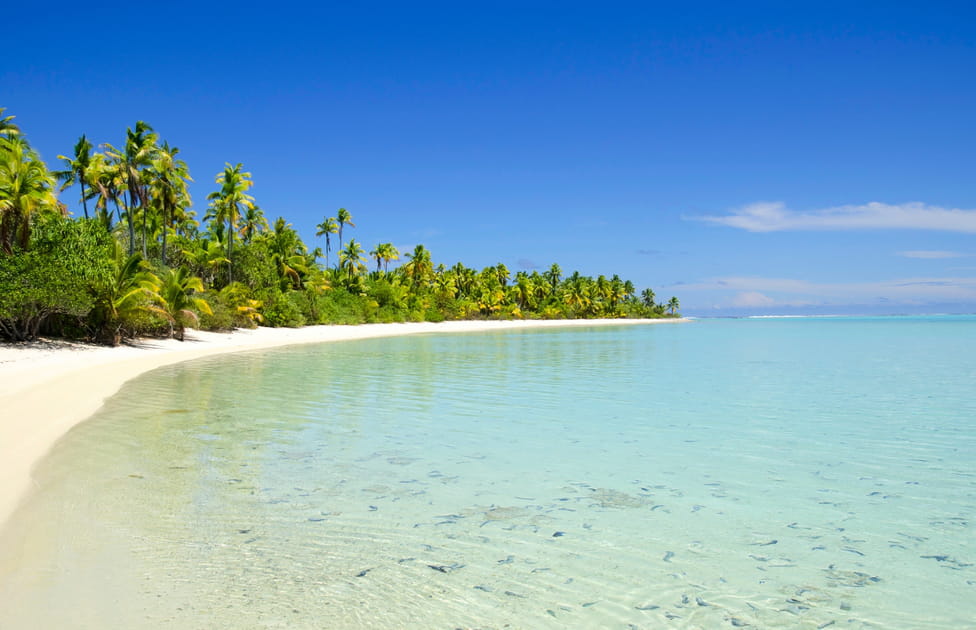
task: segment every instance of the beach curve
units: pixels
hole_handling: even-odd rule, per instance
[[[130,379],[160,367],[208,356],[297,345],[430,333],[456,333],[551,327],[574,327],[676,323],[689,321],[681,318],[668,319],[526,320],[459,321],[411,323],[309,326],[300,328],[262,328],[219,333],[189,330],[185,342],[168,339],[141,339],[126,346],[110,347],[57,341],[40,343],[0,345],[0,409],[4,410],[0,428],[0,526],[7,521],[33,486],[32,473],[34,467],[70,429],[90,417]]]

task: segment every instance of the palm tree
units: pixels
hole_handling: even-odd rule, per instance
[[[118,241],[113,241],[114,245],[113,259],[115,270],[110,280],[91,287],[94,305],[88,319],[96,326],[99,334],[114,345],[118,345],[125,323],[141,313],[154,311],[161,298],[159,294],[160,279],[146,270],[146,264],[138,252],[127,256]]]
[[[13,122],[14,116],[3,116],[3,112],[7,109],[0,107],[0,137],[6,137],[8,138],[20,135],[20,128]]]
[[[107,144],[108,156],[113,159],[120,168],[125,187],[128,193],[128,200],[126,210],[129,238],[129,255],[135,252],[135,232],[134,221],[137,210],[142,209],[144,213],[149,201],[141,172],[150,165],[154,155],[157,136],[150,125],[143,121],[137,121],[135,129],[127,128],[125,147],[123,152]],[[146,252],[145,233],[145,218],[143,250],[144,256]]]
[[[346,208],[338,208],[336,220],[338,224],[339,248],[342,249],[342,234],[344,225],[355,227],[355,225],[352,221],[352,216]]]
[[[671,297],[666,307],[670,312],[673,315],[680,306],[679,301],[677,297]]]
[[[339,231],[339,226],[335,218],[329,217],[325,217],[322,222],[316,226],[317,228],[316,236],[325,236],[326,242],[326,267],[328,267],[328,257],[331,249],[330,234],[337,234]]]
[[[240,221],[239,233],[244,243],[250,243],[257,234],[270,229],[269,225],[261,208],[256,205],[253,205],[245,209]]]
[[[242,211],[253,206],[254,198],[245,192],[250,189],[253,184],[251,173],[242,171],[242,164],[238,163],[233,167],[227,162],[225,170],[216,177],[216,183],[221,185],[221,189],[207,195],[211,203],[212,215],[217,222],[227,222],[227,258],[232,262],[233,244],[233,239]],[[231,262],[228,267],[229,282],[233,282],[233,266]]]
[[[552,294],[555,294],[560,282],[562,271],[559,265],[554,262],[549,269],[543,275],[550,284]]]
[[[121,169],[114,161],[104,154],[95,152],[87,171],[87,180],[90,188],[94,191],[93,195],[97,197],[95,208],[96,215],[102,222],[108,232],[112,229],[112,216],[107,204],[111,201],[114,206],[118,220],[121,220],[121,211],[119,201],[125,187]]]
[[[377,271],[379,271],[382,263],[383,264],[385,273],[388,271],[388,263],[393,260],[399,260],[399,252],[395,246],[391,243],[380,243],[370,252],[370,256],[374,258],[377,262]]]
[[[433,266],[430,253],[422,244],[418,244],[412,253],[406,255],[410,262],[403,266],[403,270],[411,281],[412,286],[415,288],[427,283],[433,274]]]
[[[648,288],[643,290],[641,294],[641,298],[643,305],[649,308],[653,308],[655,305],[655,293],[652,289]]]
[[[306,248],[299,235],[283,217],[279,217],[275,222],[274,229],[266,234],[265,240],[271,255],[272,262],[278,273],[283,289],[289,284],[295,289],[300,289],[302,285],[302,276],[307,275],[308,271],[305,258]]]
[[[166,264],[167,233],[171,228],[178,208],[189,206],[191,202],[187,185],[192,179],[189,175],[188,167],[184,161],[175,157],[179,152],[178,147],[170,147],[166,141],[158,149],[151,164],[150,175],[150,186],[153,193],[152,199],[158,206],[159,214],[162,220],[162,245],[161,256],[162,264]],[[144,245],[146,240],[144,232]]]
[[[28,248],[32,218],[35,214],[62,209],[54,193],[55,180],[37,154],[22,136],[0,137],[0,250],[11,254],[15,242],[23,249]]]
[[[163,316],[170,323],[170,336],[174,337],[180,341],[184,341],[185,327],[191,323],[196,324],[199,320],[198,314],[192,309],[212,316],[212,311],[208,303],[193,294],[205,292],[202,281],[199,277],[191,276],[184,266],[176,270],[168,269],[162,280],[158,293],[159,299],[156,307],[151,307],[152,311]]]
[[[340,253],[340,269],[345,270],[348,276],[350,277],[366,271],[366,267],[363,263],[364,260],[363,255],[365,253],[362,247],[353,239]]]
[[[86,219],[90,217],[87,208],[87,197],[85,187],[87,173],[91,165],[91,155],[93,146],[83,134],[74,147],[74,158],[61,155],[57,157],[65,162],[66,169],[55,173],[58,180],[62,182],[60,190],[62,192],[67,188],[77,183],[81,186],[81,198]]]

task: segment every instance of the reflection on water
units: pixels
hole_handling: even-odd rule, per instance
[[[370,340],[215,358],[157,370],[132,382],[93,419],[66,436],[37,472],[38,491],[0,535],[0,627],[264,628],[269,627],[584,627],[929,628],[966,627],[976,616],[972,520],[976,498],[976,403],[971,395],[976,319],[703,321],[685,326],[551,330]]]

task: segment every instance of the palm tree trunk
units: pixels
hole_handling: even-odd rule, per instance
[[[228,284],[232,284],[233,280],[232,249],[233,245],[233,223],[229,218],[228,220]]]
[[[130,188],[129,193],[129,205],[127,209],[127,221],[129,237],[129,256],[133,255],[135,252],[135,231],[133,214],[134,198],[134,194]]]
[[[162,244],[161,257],[163,265],[167,264],[166,263],[166,240],[168,228],[168,222],[169,214],[167,205],[164,202],[164,212],[163,223],[162,232],[163,230],[162,239]]]
[[[85,186],[84,179],[82,174],[79,178],[80,185],[81,187],[83,206],[86,219],[89,219],[89,214],[87,208],[87,201],[85,193]]]

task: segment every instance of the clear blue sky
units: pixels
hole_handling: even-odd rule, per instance
[[[542,269],[554,262],[589,275],[618,273],[664,298],[678,296],[686,313],[702,315],[740,313],[976,311],[976,9],[964,2],[669,3],[353,3],[316,5],[228,3],[205,9],[190,3],[132,3],[101,10],[88,3],[53,3],[41,10],[5,9],[4,55],[0,65],[0,100],[52,168],[83,132],[95,143],[121,143],[126,127],[145,119],[186,158],[195,180],[192,191],[199,216],[224,162],[242,162],[255,178],[254,195],[271,219],[283,214],[312,243],[315,224],[341,206],[350,209],[357,227],[347,233],[368,248],[388,240],[404,251],[422,241],[438,262]],[[77,191],[66,191],[62,199],[76,209]]]

